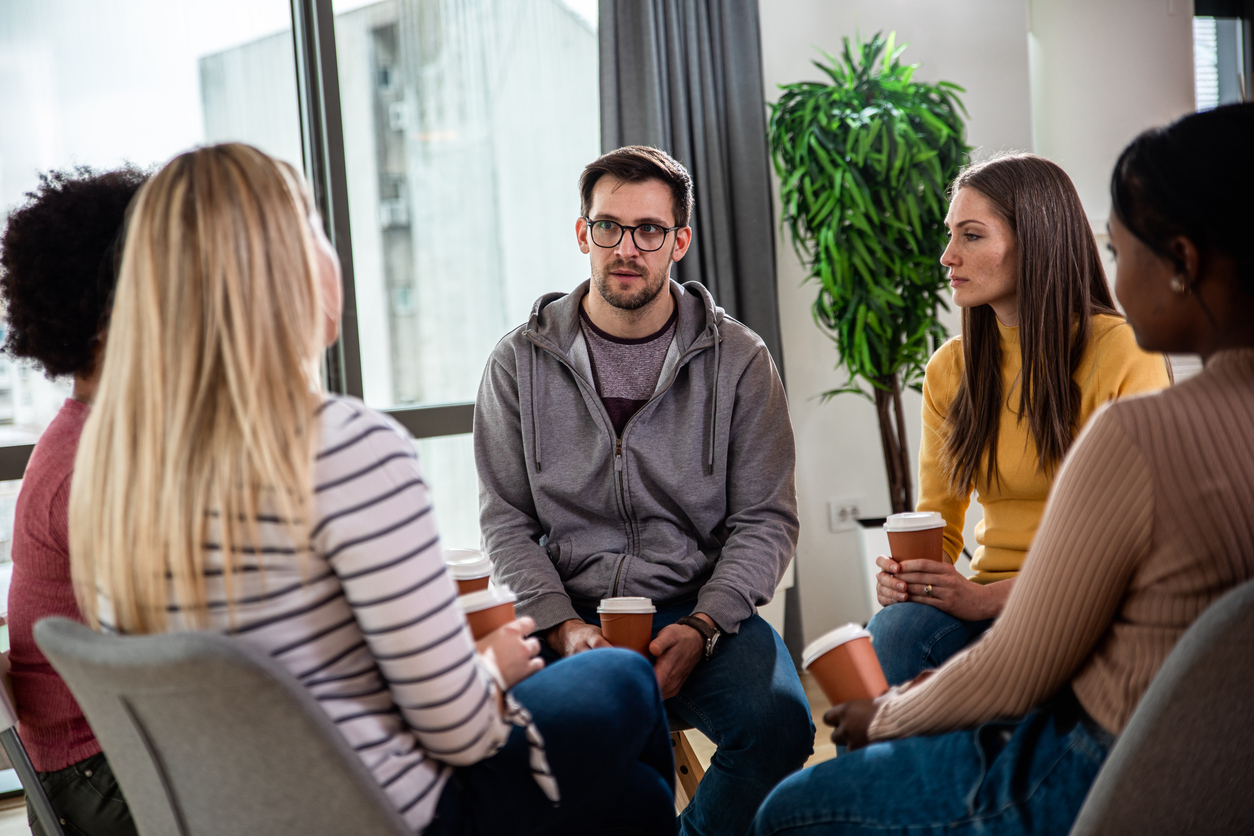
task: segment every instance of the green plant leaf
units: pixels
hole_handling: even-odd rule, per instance
[[[772,161],[780,182],[781,221],[817,289],[811,315],[837,351],[837,367],[849,374],[848,384],[821,394],[823,399],[854,392],[868,398],[893,373],[903,388],[918,388],[929,356],[947,336],[936,316],[948,308],[945,280],[938,259],[945,246],[944,219],[948,188],[965,159],[963,88],[950,82],[914,82],[915,66],[902,63],[903,45],[878,33],[867,41],[842,37],[838,54],[823,52],[815,63],[828,81],[781,85],[781,95],[769,110],[768,131]]]

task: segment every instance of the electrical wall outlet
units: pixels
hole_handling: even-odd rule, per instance
[[[857,521],[861,514],[862,497],[830,498],[827,503],[829,530],[834,533],[856,530],[858,526]]]

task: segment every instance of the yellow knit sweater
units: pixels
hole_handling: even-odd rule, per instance
[[[1052,482],[1052,475],[1042,472],[1028,422],[1019,420],[1018,410],[1021,356],[1017,329],[998,324],[1002,354],[1002,386],[1004,401],[998,436],[999,478],[977,495],[985,516],[975,529],[977,544],[971,564],[976,582],[985,583],[1016,577],[1036,532]],[[962,552],[965,514],[970,502],[970,492],[957,496],[949,490],[941,460],[943,452],[942,429],[949,407],[957,393],[963,369],[963,353],[960,335],[941,346],[928,363],[924,385],[918,511],[939,511],[945,520],[944,553],[952,564]],[[1081,389],[1080,428],[1104,402],[1131,394],[1155,391],[1169,386],[1170,380],[1164,356],[1146,353],[1137,346],[1131,329],[1120,316],[1098,315],[1092,318],[1092,337],[1074,377]],[[986,485],[986,463],[977,472],[976,485]]]

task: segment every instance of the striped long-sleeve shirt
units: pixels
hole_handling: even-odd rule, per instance
[[[321,439],[315,462],[314,517],[310,534],[311,552],[299,555],[286,524],[271,516],[258,522],[262,547],[243,554],[244,571],[232,612],[228,609],[216,543],[206,544],[210,628],[233,634],[267,652],[309,689],[412,827],[419,832],[429,823],[451,767],[472,764],[492,755],[508,737],[509,727],[497,708],[493,677],[478,655],[456,598],[456,588],[444,567],[430,498],[411,439],[395,422],[351,399],[330,396],[320,409]],[[168,630],[194,629],[189,619],[171,612]],[[106,630],[112,621],[112,609],[102,600],[99,614]]]

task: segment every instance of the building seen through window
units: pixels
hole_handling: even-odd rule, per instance
[[[583,166],[599,154],[599,96],[595,7],[552,0],[387,0],[371,3],[336,3],[335,28],[364,399],[373,407],[392,408],[473,401],[488,353],[505,332],[525,321],[536,298],[547,291],[568,290],[587,276],[587,260],[575,246],[574,225],[579,213],[577,181]],[[278,114],[296,102],[289,77],[267,72],[289,47],[276,34],[201,58],[207,139],[229,136],[241,121],[260,125],[260,114]],[[449,545],[478,546],[477,478],[468,437],[417,441],[431,484],[445,542]]]
[[[534,300],[545,291],[566,290],[587,275],[587,262],[574,245],[574,223],[579,213],[577,181],[582,166],[599,154],[599,106],[595,25],[563,0],[385,0],[373,3],[338,3],[335,26],[365,400],[382,408],[472,401],[489,351],[508,329],[524,321]],[[231,135],[241,120],[258,125],[258,114],[277,114],[296,106],[290,77],[267,72],[291,46],[275,35],[201,58],[207,139]]]

